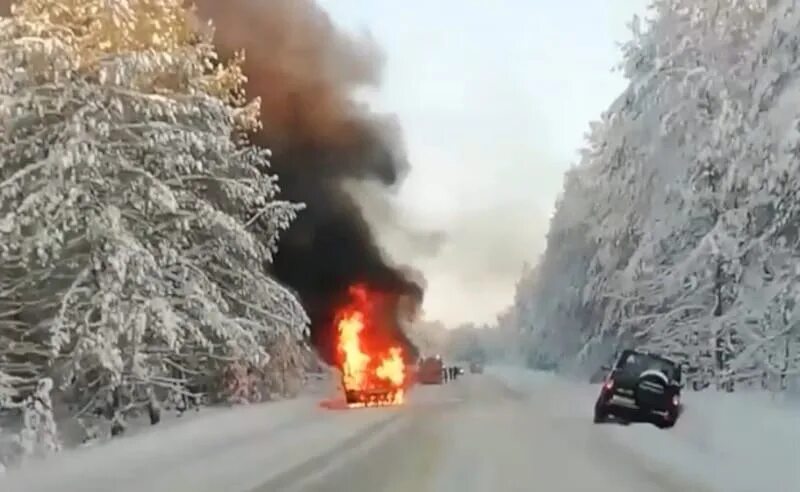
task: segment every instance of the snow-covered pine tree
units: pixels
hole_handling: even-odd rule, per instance
[[[795,2],[779,0],[770,2],[761,27],[752,38],[750,56],[742,71],[742,79],[749,82],[746,88],[747,102],[737,116],[746,126],[745,138],[739,138],[739,159],[729,175],[738,199],[746,210],[743,229],[747,233],[748,254],[742,266],[741,287],[736,303],[742,348],[731,364],[741,380],[761,379],[766,387],[784,388],[800,374],[800,322],[797,317],[798,284],[800,275],[797,265],[800,258],[800,230],[797,225],[800,218],[800,201],[798,195],[798,150],[800,146],[800,113],[795,107],[797,84],[800,16]]]
[[[730,305],[735,281],[731,267],[740,256],[732,223],[737,213],[728,214],[724,179],[732,148],[714,131],[725,107],[730,107],[731,94],[737,94],[737,80],[731,76],[747,51],[741,33],[747,33],[746,21],[755,19],[746,2],[684,2],[680,0],[664,0],[652,5],[654,16],[645,33],[634,27],[634,38],[626,47],[626,74],[632,82],[624,97],[625,106],[606,137],[621,133],[630,144],[620,167],[628,169],[633,201],[611,203],[617,214],[638,210],[638,215],[622,220],[635,234],[627,244],[635,247],[627,256],[617,251],[620,261],[610,265],[598,254],[607,281],[599,283],[606,289],[594,289],[594,295],[610,297],[601,325],[620,325],[616,333],[624,344],[649,347],[700,365],[703,354],[694,348],[714,346],[704,351],[721,363],[722,337],[733,338],[729,318],[723,316],[723,301]],[[614,185],[615,167],[608,157],[600,175],[605,187],[619,193],[621,188]],[[609,236],[601,222],[600,236]],[[612,244],[619,250],[622,245],[617,239]]]
[[[621,321],[635,330],[634,341],[699,363],[702,352],[687,353],[685,349],[704,345],[697,340],[718,340],[710,331],[722,333],[717,322],[710,321],[709,310],[721,315],[722,302],[714,304],[712,298],[722,299],[721,290],[731,284],[722,278],[722,265],[728,260],[719,247],[717,224],[722,213],[723,179],[728,158],[717,142],[710,138],[723,99],[728,92],[729,70],[736,60],[731,54],[736,47],[722,41],[727,22],[720,22],[722,2],[684,2],[680,0],[668,0],[654,3],[654,18],[645,35],[636,36],[628,55],[639,53],[649,54],[647,68],[631,81],[633,86],[644,80],[655,103],[648,105],[646,119],[660,123],[661,131],[642,142],[649,150],[646,160],[660,163],[653,171],[657,185],[651,190],[666,189],[667,193],[655,194],[643,223],[641,241],[625,270],[626,283],[635,301]],[[713,347],[706,351],[714,355],[719,348]]]
[[[0,251],[0,299],[6,312],[0,320],[0,337],[11,339],[18,348],[43,359],[35,375],[53,371],[79,414],[101,408],[116,420],[150,401],[151,394],[180,393],[210,385],[229,363],[258,366],[268,361],[265,344],[276,332],[297,339],[306,331],[307,317],[294,296],[264,273],[279,234],[302,206],[277,200],[275,178],[267,173],[269,153],[246,144],[246,133],[257,126],[258,101],[246,102],[239,59],[222,65],[215,56],[209,29],[200,29],[182,0],[131,0],[123,2],[96,0],[20,0],[0,26]],[[16,360],[4,357],[0,369],[14,375]]]
[[[53,381],[47,377],[38,382],[35,392],[23,401],[20,406],[23,418],[22,429],[17,439],[17,443],[21,450],[22,456],[43,456],[60,450],[62,445],[59,438],[53,413],[52,402],[50,395],[53,388]]]
[[[536,284],[523,293],[534,301],[516,299],[514,310],[527,313],[520,318],[535,334],[535,351],[554,352],[556,356],[576,355],[574,340],[582,340],[581,356],[605,347],[607,342],[648,347],[674,356],[715,374],[719,383],[740,381],[759,371],[788,374],[796,360],[796,331],[791,316],[796,250],[793,168],[796,164],[793,105],[778,99],[791,97],[796,66],[796,9],[788,2],[771,2],[767,12],[764,2],[741,0],[704,1],[660,0],[652,3],[652,19],[643,30],[635,20],[632,41],[625,46],[624,68],[631,85],[594,127],[581,163],[566,176],[564,197],[557,204],[546,251],[533,276],[526,274],[525,283]],[[575,289],[583,292],[577,303]]]

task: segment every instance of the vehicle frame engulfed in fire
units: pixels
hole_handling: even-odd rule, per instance
[[[391,340],[380,339],[380,334],[388,332],[376,325],[382,321],[375,313],[376,308],[372,298],[373,295],[365,285],[357,285],[350,288],[350,302],[338,310],[335,319],[335,327],[337,331],[337,356],[346,402],[350,408],[377,406],[399,405],[403,403],[408,380],[407,369],[402,348]]]

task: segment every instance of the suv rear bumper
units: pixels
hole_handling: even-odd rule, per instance
[[[657,416],[667,419],[675,418],[680,409],[680,403],[678,400],[677,404],[671,399],[659,405],[640,405],[631,397],[615,394],[607,396],[601,396],[596,403],[597,409],[604,413],[622,417],[640,418],[651,416]]]

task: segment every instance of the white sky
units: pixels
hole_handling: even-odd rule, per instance
[[[410,257],[401,245],[386,244],[398,259],[422,269],[428,282],[425,305],[426,317],[454,325],[464,321],[488,322],[513,299],[514,287],[524,262],[534,263],[541,251],[552,206],[561,189],[561,175],[575,160],[589,121],[596,118],[625,87],[621,75],[610,70],[621,60],[617,43],[628,39],[627,23],[634,14],[644,14],[648,0],[334,0],[319,0],[339,25],[354,32],[368,30],[385,52],[386,60],[381,91],[369,97],[380,109],[399,115],[413,168],[397,199],[408,220],[445,231],[449,240],[436,257]]]

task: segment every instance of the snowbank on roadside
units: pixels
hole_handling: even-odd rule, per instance
[[[662,430],[648,424],[637,424],[626,426],[612,424],[596,426],[598,432],[605,432],[615,441],[628,447],[653,464],[667,467],[677,473],[721,492],[795,492],[800,490],[800,402],[760,392],[748,392],[728,394],[711,391],[696,392],[684,391],[684,412],[674,429]],[[523,368],[503,366],[488,368],[487,372],[499,378],[516,391],[533,394],[544,385],[556,386],[567,395],[562,411],[565,416],[578,417],[590,423],[593,404],[599,390],[598,385],[571,381],[551,373],[534,372]]]
[[[324,390],[290,400],[225,408],[206,408],[197,413],[189,412],[184,418],[170,419],[156,426],[147,426],[117,439],[59,453],[42,461],[29,460],[21,467],[13,467],[0,474],[0,489],[4,492],[106,492],[112,490],[119,492],[159,491],[170,492],[233,492],[250,490],[299,465],[318,455],[335,449],[352,436],[393,417],[390,410],[377,409],[367,412],[346,412],[325,410],[320,407],[321,400],[332,395]]]
[[[56,484],[62,484],[59,490],[70,491],[83,487],[87,490],[113,489],[115,480],[125,481],[139,476],[141,481],[148,475],[177,470],[183,463],[226,451],[233,444],[254,436],[267,435],[307,415],[308,402],[301,400],[228,408],[205,409],[196,414],[188,413],[185,418],[172,420],[111,441],[65,451],[42,461],[30,460],[21,467],[9,469],[6,474],[11,484],[4,484],[0,477],[0,490],[56,490]]]
[[[182,413],[173,408],[162,407],[159,424],[152,426],[147,415],[141,414],[135,417],[129,417],[125,423],[126,427],[123,435],[112,440],[110,433],[111,422],[104,419],[90,419],[86,422],[92,427],[96,437],[83,443],[88,433],[71,414],[64,412],[56,415],[58,439],[64,451],[100,446],[131,438],[141,433],[166,432],[175,424],[190,425],[188,421],[211,418],[216,415],[224,414],[230,416],[246,410],[234,408],[232,414],[225,405],[192,407]],[[19,416],[8,412],[7,416],[0,414],[0,464],[13,471],[16,461],[17,441],[22,423]],[[308,397],[323,398],[336,393],[336,378],[329,372],[314,372],[308,374],[296,397]],[[291,398],[284,400],[276,400],[270,403],[277,403],[279,408],[287,403]],[[63,410],[66,405],[60,405]]]
[[[800,406],[787,402],[779,402],[768,393],[750,392],[728,394],[714,391],[692,392],[687,390],[684,394],[684,412],[675,428],[665,432],[650,426],[637,426],[625,429],[617,425],[609,429],[616,439],[649,456],[656,461],[690,470],[693,475],[704,478],[706,483],[726,492],[759,492],[763,491],[792,492],[800,490]]]

